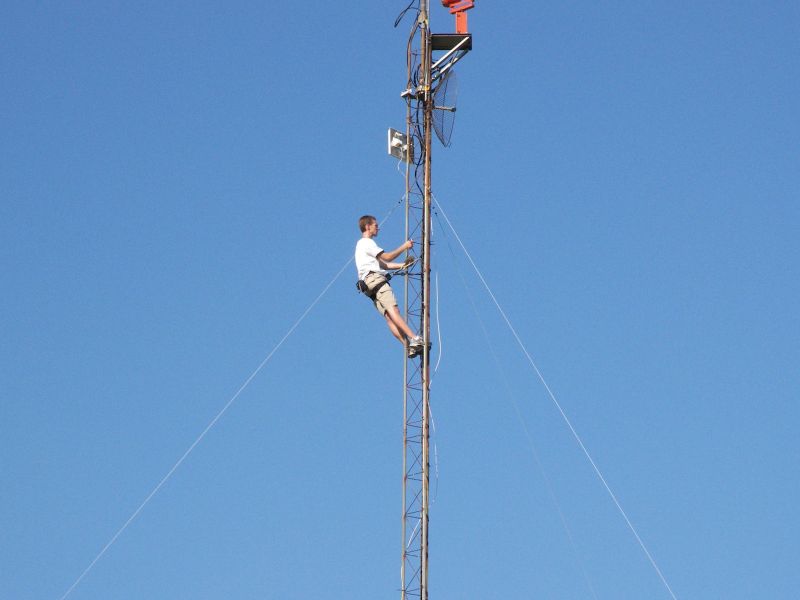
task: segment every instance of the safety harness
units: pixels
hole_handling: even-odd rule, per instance
[[[371,289],[369,287],[363,279],[358,279],[356,286],[358,292],[363,294],[369,298],[373,300],[380,289],[384,286],[388,284],[391,278],[391,274],[384,274],[385,279],[376,285]]]
[[[407,275],[410,268],[417,262],[418,258],[414,258],[411,261],[406,263],[403,267],[392,272],[386,272],[380,273],[386,278],[371,289],[370,289],[364,280],[359,279],[356,284],[357,291],[364,294],[364,295],[373,300],[380,289],[384,286],[388,284],[393,275]]]

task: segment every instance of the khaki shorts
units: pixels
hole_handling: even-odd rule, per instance
[[[390,285],[387,283],[380,288],[375,296],[372,300],[375,307],[382,316],[388,311],[398,305]],[[369,273],[364,279],[367,286],[372,289],[382,282],[386,280],[384,275],[377,273]]]

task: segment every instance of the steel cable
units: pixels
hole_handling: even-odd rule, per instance
[[[350,265],[355,258],[351,257],[340,269],[314,300],[306,309],[269,353],[246,379],[244,382],[177,461],[100,551],[75,581],[59,599],[65,600],[74,590],[124,532],[139,515],[146,506],[167,482],[197,446],[228,410],[258,374],[267,364],[284,343],[294,332],[300,324]],[[402,201],[401,198],[392,208],[380,223],[385,223]]]
[[[560,404],[532,358],[526,347],[504,311],[495,296],[446,214],[439,201],[434,196],[433,201],[438,208],[467,258],[521,349],[561,416],[618,510],[663,584],[673,600],[678,600],[663,574],[612,490]]]

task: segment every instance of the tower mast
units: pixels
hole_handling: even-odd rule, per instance
[[[422,356],[404,360],[403,493],[401,587],[401,600],[428,600],[430,425],[430,388],[431,226],[432,218],[431,149],[436,82],[471,49],[471,35],[466,32],[466,11],[474,6],[473,0],[442,0],[442,4],[456,16],[456,34],[431,34],[429,24],[429,0],[420,0],[416,19],[413,24],[407,47],[407,85],[402,95],[407,104],[405,137],[390,129],[390,153],[406,161],[406,238],[421,239],[421,259],[416,263],[419,267],[409,272],[405,284],[405,311],[408,322],[418,322],[424,345]],[[433,51],[445,51],[444,55],[433,63]]]
[[[428,563],[429,485],[430,456],[429,452],[430,430],[430,305],[431,235],[431,127],[433,104],[431,90],[431,50],[428,8],[429,4],[428,0],[421,0],[423,23],[421,37],[423,109],[424,165],[423,227],[422,232],[423,244],[422,259],[423,281],[423,311],[422,324],[424,347],[422,362],[422,404],[423,408],[422,429],[422,465],[423,469],[422,486],[421,546],[421,600],[428,600]]]
[[[429,0],[420,0],[417,16],[413,24],[407,47],[407,85],[403,95],[407,104],[404,156],[406,163],[406,237],[421,241],[418,265],[406,278],[405,311],[408,322],[416,322],[425,343],[422,357],[404,360],[403,491],[401,589],[401,600],[428,600],[429,454],[430,274],[431,132],[431,58],[428,8]]]

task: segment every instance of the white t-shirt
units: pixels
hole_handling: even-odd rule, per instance
[[[355,254],[355,262],[359,279],[363,279],[370,271],[378,272],[382,272],[377,256],[383,251],[372,238],[362,238],[356,243]]]

